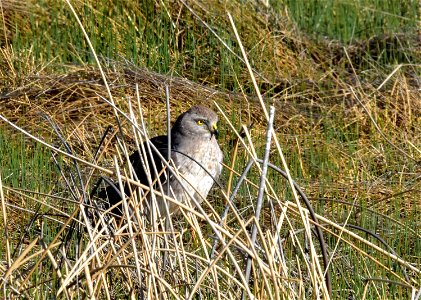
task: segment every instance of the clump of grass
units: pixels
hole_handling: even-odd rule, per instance
[[[149,295],[169,297],[179,295],[192,296],[199,293],[205,296],[217,295],[228,298],[237,297],[244,293],[249,296],[253,294],[269,295],[281,293],[290,297],[301,297],[302,292],[295,296],[294,280],[284,286],[280,278],[289,278],[287,265],[278,271],[280,260],[287,262],[280,247],[277,251],[279,236],[271,237],[263,233],[258,222],[254,225],[257,230],[258,244],[263,243],[265,250],[260,254],[260,247],[247,246],[249,239],[247,227],[253,223],[252,210],[238,212],[233,201],[228,218],[234,217],[242,230],[238,231],[232,227],[224,225],[210,206],[200,209],[180,204],[182,218],[174,219],[170,232],[159,223],[150,228],[143,216],[136,212],[134,219],[127,216],[121,225],[113,224],[113,234],[105,223],[100,226],[91,223],[84,214],[85,208],[77,203],[77,199],[63,200],[70,204],[69,211],[61,211],[64,222],[45,222],[45,227],[20,257],[12,267],[15,271],[25,266],[19,263],[32,251],[36,251],[37,263],[16,282],[10,272],[4,274],[8,287],[12,286],[11,293],[25,294],[27,284],[41,276],[58,297],[63,293],[69,297],[78,295],[97,296],[113,295],[118,298],[130,291],[135,291]],[[320,264],[312,246],[312,259],[300,268],[316,271],[317,277],[308,273],[314,286],[313,293],[327,293]],[[85,160],[78,159],[73,166],[75,170],[71,171],[71,161],[62,170],[69,168],[70,174],[62,173],[70,195],[83,197],[87,192],[81,188],[86,185],[71,184],[73,171],[79,174],[79,164]],[[246,264],[237,261],[242,258],[252,261],[254,286],[249,287],[249,275],[246,275],[247,281],[240,275]],[[134,135],[139,135],[137,141],[145,138],[145,129],[133,119]],[[55,273],[45,277],[40,274],[40,268],[55,268]],[[217,234],[221,246],[211,250],[214,239],[210,233]],[[136,197],[130,200],[134,207],[141,207],[143,200]],[[102,221],[108,219],[108,211],[96,211]],[[117,168],[115,171],[120,181],[128,179]],[[42,285],[38,295],[43,295],[47,286]],[[250,180],[247,185],[252,184],[248,189],[258,191]],[[116,282],[111,286],[107,283],[107,278]],[[44,250],[37,251],[37,241]],[[226,198],[224,191],[220,190],[221,198]],[[284,273],[282,277],[276,274],[280,271]],[[81,232],[81,224],[87,233]],[[268,257],[271,248],[274,252]],[[44,253],[46,257],[38,257]],[[112,233],[114,239],[109,239]],[[73,288],[77,282],[78,288]],[[178,203],[176,199],[169,199]],[[122,277],[127,279],[121,282]],[[265,185],[264,179],[261,184]],[[290,206],[295,207],[293,202]]]
[[[255,201],[261,175],[257,166],[255,171],[247,175],[247,180],[242,185],[240,198],[235,197],[225,225],[213,211],[220,206],[204,207],[204,212],[197,211],[196,207],[180,206],[182,216],[173,219],[173,226],[169,232],[158,224],[152,231],[140,214],[132,219],[128,218],[121,224],[112,226],[113,233],[109,232],[110,227],[103,223],[100,227],[78,213],[87,203],[82,206],[77,204],[89,191],[81,189],[81,185],[68,185],[66,190],[70,195],[60,200],[67,204],[67,209],[63,210],[63,205],[52,205],[60,212],[62,221],[45,219],[46,214],[38,216],[37,220],[44,220],[41,231],[33,233],[31,242],[12,268],[16,272],[7,274],[8,286],[25,294],[26,285],[42,278],[42,283],[36,285],[40,297],[52,289],[56,295],[67,294],[70,298],[79,295],[120,297],[129,293],[173,297],[178,295],[191,296],[195,293],[210,297],[217,296],[237,299],[242,292],[264,298],[277,294],[292,298],[301,298],[320,293],[318,297],[327,297],[322,270],[322,265],[317,255],[319,248],[313,239],[302,239],[302,218],[308,221],[308,211],[298,206],[289,193],[282,196],[281,191],[273,186],[280,185],[276,177],[268,177],[261,222],[257,222],[257,246],[250,251],[248,229],[254,222]],[[390,259],[416,272],[406,261],[386,252],[368,240],[351,232],[334,220],[330,220],[327,216],[319,215],[327,232],[349,246],[336,248],[337,254],[347,258],[332,262],[332,268],[344,276],[344,270],[357,265],[350,265],[348,259],[358,260],[359,255],[373,260],[364,262],[363,267],[371,266],[373,279],[382,270],[396,277],[394,283],[404,278],[377,260],[382,256],[386,261]],[[86,168],[84,180],[91,181],[90,176],[98,171],[113,172],[79,160],[75,166],[68,158],[63,160],[63,180],[71,183],[73,175]],[[28,267],[18,263],[33,251],[37,264],[32,266],[29,272],[19,272],[20,281],[8,280],[18,275],[17,271]],[[246,265],[247,253],[253,257],[252,285],[248,287],[241,275]],[[146,128],[136,122],[132,135],[138,136],[137,141],[145,138]],[[210,256],[212,246],[218,233],[226,241]],[[113,171],[120,180],[127,180],[129,172],[118,168]],[[247,153],[257,146],[250,140],[240,140]],[[242,172],[243,168],[240,163],[234,170],[227,169],[226,173],[235,172],[234,179]],[[403,296],[410,286],[405,282],[403,290],[397,287],[396,293]],[[108,219],[109,211],[96,211],[104,221]],[[226,199],[222,189],[214,193],[220,201]],[[141,205],[142,199],[136,197],[130,200],[133,206]],[[366,251],[375,251],[379,253],[374,260]],[[353,215],[351,211],[341,212],[345,219]],[[41,270],[47,268],[56,271],[41,275]],[[223,120],[235,132],[234,127],[227,117]],[[347,286],[339,286],[340,294],[346,293]],[[140,111],[129,111],[128,116],[143,113]],[[80,200],[67,198],[71,195],[80,195]],[[304,249],[310,250],[310,259]],[[118,156],[126,157],[129,153],[123,153]],[[141,118],[128,118],[133,122]],[[272,152],[271,157],[275,158],[277,152]],[[86,227],[87,233],[79,230]],[[350,203],[350,207],[356,207],[355,203]],[[115,167],[120,164],[115,159]],[[17,192],[11,188],[12,194]],[[335,283],[334,290],[339,287]]]
[[[419,22],[419,4],[415,1],[408,1],[403,3],[400,1],[389,1],[387,2],[375,0],[343,1],[304,1],[286,1],[286,8],[297,24],[306,31],[317,36],[341,41],[345,43],[349,43],[356,40],[367,39],[377,36],[388,35],[394,35],[398,33],[409,32],[416,33]],[[279,9],[282,3],[278,2]]]

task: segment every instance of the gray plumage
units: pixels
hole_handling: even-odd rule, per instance
[[[171,156],[178,173],[182,175],[178,179],[171,175],[169,180],[170,192],[167,191],[166,171],[159,177],[165,194],[170,196],[181,202],[185,203],[189,198],[188,194],[193,195],[198,203],[202,202],[202,197],[206,198],[214,182],[221,175],[223,155],[216,139],[218,132],[217,127],[218,117],[216,113],[209,109],[203,106],[194,106],[178,117],[171,130]],[[142,159],[137,150],[129,158],[140,184],[148,185],[147,172],[144,168],[145,162],[148,164],[153,182],[157,177],[153,167],[152,162],[155,164],[158,174],[162,171],[163,165],[158,155],[152,151],[149,155],[142,155]],[[166,159],[168,155],[168,136],[156,136],[149,141],[156,147],[162,156]],[[121,200],[120,192],[111,186],[100,192],[99,197],[104,199],[108,198],[109,204],[113,205]],[[161,216],[165,216],[165,205],[162,197],[156,197],[158,208]],[[169,213],[177,211],[178,206],[168,201]],[[126,184],[125,189],[126,195],[130,195],[130,188]],[[152,199],[149,193],[147,197],[149,207]],[[159,185],[155,184],[154,189],[160,192]],[[150,216],[150,212],[148,209],[145,213]],[[121,211],[113,211],[121,214]],[[182,186],[186,186],[186,191]]]

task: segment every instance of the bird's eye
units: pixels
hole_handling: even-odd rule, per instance
[[[197,119],[197,124],[200,125],[204,125],[205,121],[204,123],[204,120],[199,119],[198,121]]]

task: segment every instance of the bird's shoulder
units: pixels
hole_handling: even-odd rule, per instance
[[[151,143],[162,153],[162,151],[167,151],[168,147],[168,136],[166,135],[159,135],[161,136],[157,136],[150,139]]]
[[[161,136],[156,136],[152,138],[149,140],[161,154],[162,155],[166,153],[167,151],[168,141],[168,137],[165,135],[159,135]],[[139,151],[137,150],[131,154],[129,158],[132,163],[137,162],[139,159]],[[146,151],[148,151],[147,142],[145,141],[142,148]],[[151,152],[154,153],[153,149],[151,149]]]

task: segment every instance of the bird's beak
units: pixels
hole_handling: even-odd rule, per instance
[[[215,124],[214,122],[212,125],[211,123],[210,129],[211,135],[215,135],[216,138],[220,137],[219,136],[219,132],[217,126],[216,122]]]

